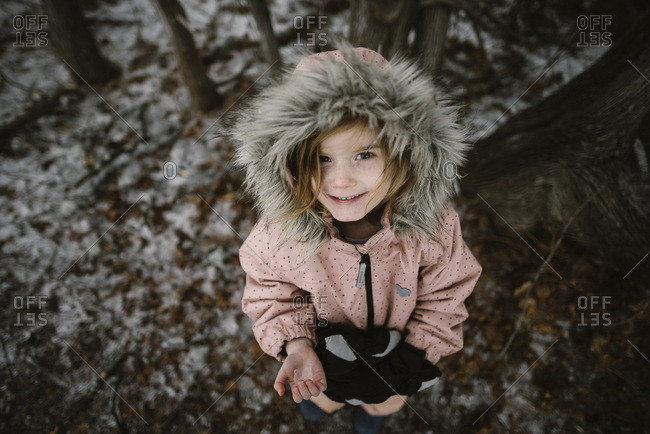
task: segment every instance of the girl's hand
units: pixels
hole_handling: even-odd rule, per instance
[[[314,396],[318,396],[322,391],[326,390],[326,380],[322,365],[311,345],[307,339],[301,338],[305,340],[295,340],[288,343],[285,347],[288,355],[279,371],[274,384],[274,389],[278,392],[279,396],[283,396],[285,392],[285,382],[289,381],[291,388],[293,400],[299,404],[303,399],[307,400]]]

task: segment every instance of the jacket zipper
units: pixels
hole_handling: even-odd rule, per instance
[[[367,304],[367,330],[373,329],[374,323],[374,311],[372,289],[370,261],[370,257],[368,253],[362,254],[360,263],[359,272],[357,278],[356,287],[360,289],[364,279],[365,281]]]

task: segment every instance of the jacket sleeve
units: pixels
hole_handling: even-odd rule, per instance
[[[448,205],[444,212],[442,231],[440,235],[441,244],[431,242],[428,249],[428,263],[419,268],[418,291],[416,306],[406,326],[408,332],[405,341],[417,348],[425,350],[427,359],[435,365],[441,357],[455,353],[463,347],[462,322],[468,318],[468,313],[464,304],[465,299],[470,295],[481,273],[482,268],[467,246],[462,236],[459,217],[455,209]]]
[[[242,302],[242,310],[254,322],[253,329],[254,335],[261,348],[264,352],[280,361],[284,361],[286,357],[284,346],[286,342],[295,338],[304,337],[309,338],[312,342],[312,346],[316,344],[314,321],[316,314],[313,306],[308,300],[308,293],[289,282],[284,281],[283,277],[273,268],[273,264],[263,256],[264,250],[261,246],[269,240],[262,231],[254,229],[249,237],[242,245],[239,251],[239,256],[241,265],[246,274],[246,280]]]

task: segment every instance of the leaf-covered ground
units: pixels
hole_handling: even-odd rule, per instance
[[[220,136],[221,118],[235,102],[253,94],[267,79],[252,20],[242,2],[183,1],[190,25],[215,81],[245,72],[217,88],[226,100],[222,107],[207,113],[193,113],[165,31],[149,2],[115,0],[85,3],[85,15],[104,55],[122,68],[122,76],[108,84],[80,86],[50,48],[13,48],[17,30],[3,25],[0,52],[0,123],[5,124],[27,112],[35,101],[64,89],[52,110],[0,140],[0,271],[1,275],[0,432],[349,432],[352,408],[345,408],[316,425],[304,424],[290,398],[277,396],[271,386],[280,364],[262,353],[252,335],[251,322],[239,309],[245,279],[238,262],[238,249],[257,219],[240,189],[242,177],[229,166],[233,146]],[[648,385],[650,381],[647,286],[636,284],[565,239],[547,264],[543,264],[559,235],[546,232],[519,235],[497,223],[499,218],[489,207],[472,205],[461,193],[456,200],[466,241],[485,270],[467,306],[471,316],[465,324],[465,349],[441,362],[444,377],[434,387],[409,399],[408,406],[388,419],[382,432],[644,432],[649,423]],[[516,14],[508,3],[478,8],[495,16],[490,25],[472,26],[466,13],[453,16],[443,81],[466,105],[465,120],[475,139],[491,131],[508,116],[559,88],[602,54],[603,47],[576,49],[576,17],[592,12],[588,3],[576,3],[520,6]],[[277,1],[270,3],[276,33],[292,31],[293,16],[313,14],[319,3]],[[4,23],[18,15],[43,14],[38,2],[9,2],[0,6]],[[326,32],[346,31],[347,9],[328,16]],[[522,323],[504,355],[496,359],[516,329],[522,311]],[[286,57],[296,51],[291,42],[281,48]]]

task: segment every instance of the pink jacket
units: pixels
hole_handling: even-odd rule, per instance
[[[373,326],[397,329],[407,334],[406,342],[425,351],[427,359],[434,364],[442,357],[458,351],[463,347],[462,322],[469,316],[463,301],[472,293],[482,269],[463,239],[458,214],[449,204],[444,210],[441,238],[442,245],[430,241],[425,244],[415,241],[400,241],[391,229],[392,205],[392,201],[385,207],[381,222],[383,228],[362,245],[353,245],[343,240],[333,223],[331,214],[325,213],[324,219],[330,230],[331,238],[320,251],[305,262],[303,253],[293,242],[277,248],[281,228],[276,225],[266,227],[266,219],[260,219],[239,251],[241,264],[246,274],[246,284],[241,308],[254,321],[253,332],[263,351],[282,362],[286,356],[282,348],[287,341],[300,337],[308,337],[315,346],[315,324],[317,320],[367,329],[368,300],[359,268],[362,254],[368,254],[370,259],[373,318]]]

